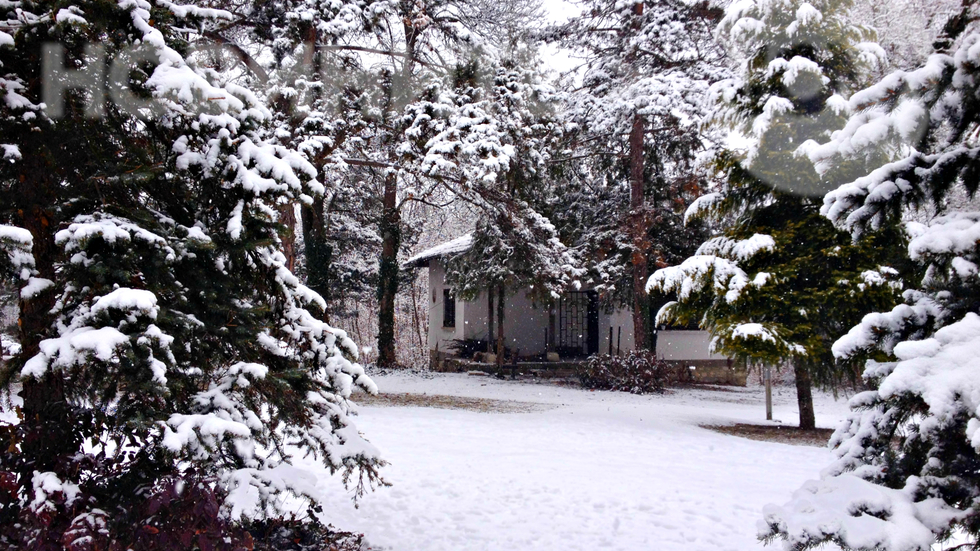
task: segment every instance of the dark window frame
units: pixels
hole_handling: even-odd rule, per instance
[[[443,328],[456,328],[456,303],[455,296],[451,288],[445,288],[443,291]]]

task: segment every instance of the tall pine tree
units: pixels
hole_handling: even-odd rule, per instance
[[[651,348],[653,332],[649,300],[643,289],[651,269],[662,267],[689,251],[687,246],[697,232],[684,227],[681,221],[686,204],[700,193],[703,182],[693,165],[708,141],[699,126],[707,115],[705,97],[711,84],[729,75],[721,52],[711,34],[721,12],[720,6],[709,1],[646,0],[642,1],[589,0],[582,3],[582,14],[548,33],[559,44],[585,57],[581,83],[570,83],[566,113],[570,127],[569,162],[581,166],[565,169],[576,193],[567,194],[566,215],[556,221],[566,237],[592,268],[588,283],[600,290],[609,302],[625,302],[632,306],[635,339],[639,348]]]

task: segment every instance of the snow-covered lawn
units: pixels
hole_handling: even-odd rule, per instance
[[[527,413],[495,413],[416,407],[361,406],[357,425],[383,452],[390,464],[383,473],[392,486],[365,496],[356,510],[339,485],[334,483],[336,498],[323,517],[340,528],[364,533],[374,548],[408,551],[511,550],[743,550],[763,548],[754,537],[763,504],[787,501],[791,491],[819,473],[832,457],[827,449],[748,440],[699,428],[700,423],[760,422],[764,417],[763,394],[759,387],[730,390],[677,390],[666,396],[637,396],[455,375],[439,375],[429,378],[407,375],[387,375],[374,378],[383,392],[409,392],[535,402],[547,405]],[[846,412],[845,400],[816,395],[818,426],[834,427]],[[795,424],[796,412],[793,390],[781,387],[776,394],[776,418]]]

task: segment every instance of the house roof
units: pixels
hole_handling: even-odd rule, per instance
[[[468,234],[426,250],[412,257],[403,263],[403,268],[413,268],[427,266],[431,259],[438,258],[467,251],[472,247],[472,234]]]

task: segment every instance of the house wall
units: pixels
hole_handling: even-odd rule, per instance
[[[546,335],[549,325],[549,311],[545,305],[535,304],[527,297],[527,291],[522,290],[512,295],[508,294],[505,298],[504,333],[507,347],[519,352],[521,356],[541,354],[546,351]]]
[[[657,357],[667,360],[726,360],[727,356],[710,353],[711,334],[707,331],[691,330],[658,330],[657,335]]]
[[[456,328],[443,328],[444,312],[443,291],[446,287],[445,282],[445,271],[440,262],[434,260],[429,263],[429,294],[427,300],[429,307],[429,317],[428,345],[430,350],[436,350],[445,351],[452,340],[463,338],[463,332],[465,316],[464,305],[462,301],[456,301]]]
[[[456,301],[456,328],[443,328],[443,291],[446,287],[444,266],[435,258],[429,265],[429,320],[428,343],[429,349],[445,352],[454,339],[486,339],[488,331],[487,296],[483,292],[474,302]],[[542,305],[535,305],[527,296],[526,290],[506,296],[504,330],[507,347],[512,350],[519,350],[522,356],[542,354],[546,351],[545,335],[549,325],[547,308]],[[705,331],[675,330],[659,330],[657,341],[657,356],[665,360],[680,361],[709,360],[726,360],[726,356],[710,353],[710,334]],[[625,308],[608,311],[600,307],[599,316],[599,353],[606,354],[610,349],[610,328],[612,328],[612,352],[625,352],[635,349],[631,312]]]
[[[534,304],[528,297],[526,290],[513,294],[507,293],[505,297],[504,318],[504,335],[506,348],[519,352],[521,356],[541,354],[546,351],[546,332],[548,328],[548,311],[546,307]],[[464,315],[463,330],[464,338],[483,339],[488,338],[488,295],[484,292],[474,301],[462,303]],[[495,298],[494,311],[495,325],[497,322],[497,311]],[[492,337],[496,339],[496,328]]]
[[[433,259],[429,265],[429,328],[428,345],[430,350],[438,349],[444,352],[453,339],[486,339],[488,335],[487,294],[482,292],[476,300],[469,302],[456,300],[456,328],[443,328],[443,290],[447,287],[445,283],[445,269],[438,260]],[[549,325],[547,308],[542,305],[536,305],[527,297],[527,291],[521,291],[514,294],[508,293],[505,298],[504,335],[507,348],[519,351],[522,356],[541,354],[546,351],[546,332]]]

